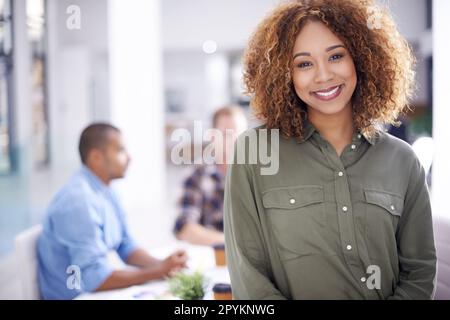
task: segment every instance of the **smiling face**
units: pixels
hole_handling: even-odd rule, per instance
[[[353,59],[341,40],[328,29],[323,23],[316,21],[309,21],[305,25],[297,36],[294,46],[293,53],[293,60],[292,77],[295,90],[300,99],[306,103],[308,114],[319,113],[326,115],[332,115],[340,113],[347,108],[351,108],[351,99],[356,87],[357,77]]]

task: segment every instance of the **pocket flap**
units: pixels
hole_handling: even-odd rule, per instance
[[[403,211],[404,201],[402,197],[398,195],[387,192],[376,190],[372,190],[366,189],[364,190],[366,202],[383,208],[389,212],[394,215],[401,216]]]
[[[268,190],[263,193],[263,204],[265,208],[274,208],[293,209],[317,203],[322,203],[324,200],[324,192],[322,186],[307,186],[285,187],[272,189]]]

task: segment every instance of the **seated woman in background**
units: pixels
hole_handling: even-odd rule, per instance
[[[183,185],[183,193],[179,203],[180,207],[180,213],[175,223],[174,231],[178,239],[186,241],[193,244],[210,245],[224,242],[223,227],[223,214],[224,184],[227,166],[226,161],[217,161],[212,165],[204,165],[197,167],[185,181]],[[235,140],[235,137],[247,129],[247,121],[244,113],[240,107],[234,106],[226,106],[217,110],[213,116],[213,128],[219,130],[225,139],[226,131],[229,130],[233,132],[233,141],[227,145],[232,146]],[[228,150],[226,150],[226,145],[222,146],[215,145],[216,159],[226,159],[228,155]]]

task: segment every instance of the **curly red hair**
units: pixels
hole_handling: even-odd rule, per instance
[[[352,97],[354,127],[370,136],[377,132],[378,125],[387,124],[398,125],[397,118],[408,106],[414,87],[414,74],[415,59],[407,42],[400,34],[389,11],[376,6],[374,0],[298,0],[281,4],[260,23],[250,40],[244,56],[244,81],[247,93],[252,97],[251,104],[257,118],[264,120],[268,129],[279,128],[282,136],[301,139],[303,135],[302,123],[307,114],[305,104],[297,95],[294,89],[291,75],[293,66],[292,51],[297,36],[307,21],[321,21],[345,44],[353,59],[358,79],[355,91]],[[381,28],[368,28],[375,13]]]

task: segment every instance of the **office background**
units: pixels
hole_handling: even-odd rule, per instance
[[[109,121],[123,130],[125,141],[133,159],[126,179],[115,183],[127,211],[130,226],[139,241],[149,247],[157,247],[173,238],[172,229],[182,178],[191,170],[189,166],[174,166],[169,160],[171,131],[180,127],[192,130],[193,121],[203,121],[207,127],[214,109],[227,103],[238,103],[247,112],[251,125],[255,123],[248,106],[248,97],[242,94],[241,67],[240,59],[249,35],[266,12],[281,1],[276,0],[220,1],[198,0],[0,0],[0,287],[0,297],[11,297],[17,289],[14,280],[17,275],[11,266],[15,237],[22,231],[41,222],[47,205],[56,191],[80,165],[77,149],[79,135],[83,127],[93,121]],[[450,217],[450,212],[446,193],[450,188],[450,152],[448,148],[450,133],[446,120],[450,118],[450,98],[447,93],[450,80],[450,61],[446,56],[449,51],[450,8],[447,0],[392,0],[379,2],[391,8],[401,31],[411,44],[418,59],[417,74],[417,92],[412,104],[414,110],[405,119],[403,128],[391,131],[412,144],[422,137],[433,137],[432,142],[418,147],[425,161],[432,162],[429,178],[435,215]],[[79,27],[70,18],[80,12]]]

